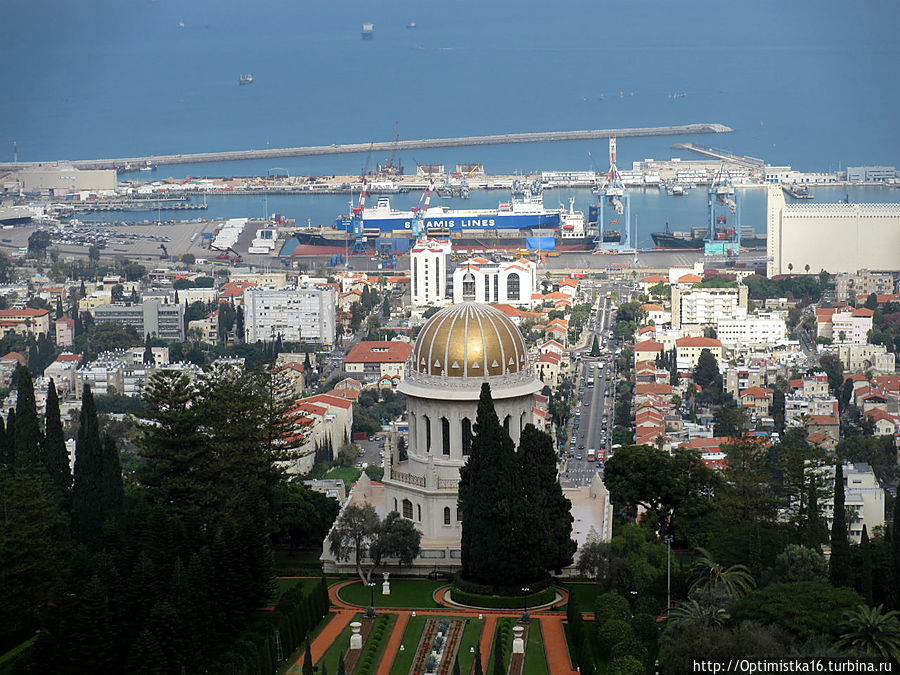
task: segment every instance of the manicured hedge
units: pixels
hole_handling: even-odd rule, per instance
[[[454,588],[470,594],[493,596],[514,596],[521,597],[522,587],[527,586],[534,594],[551,586],[553,580],[549,577],[538,581],[510,586],[495,586],[484,584],[480,584],[466,579],[462,576],[461,572],[457,572],[454,576]]]
[[[461,590],[454,585],[451,589],[451,599],[461,604],[485,608],[508,608],[517,609],[523,607],[523,597],[527,597],[527,606],[531,607],[545,604],[552,601],[556,594],[556,588],[551,586],[535,593],[531,593],[527,596],[521,596],[516,597],[507,595],[496,595],[472,593]]]

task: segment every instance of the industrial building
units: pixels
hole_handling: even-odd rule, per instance
[[[77,169],[70,165],[63,163],[48,163],[15,172],[15,180],[20,183],[22,191],[26,193],[37,193],[53,196],[59,196],[84,191],[96,192],[101,191],[115,192],[117,172],[113,169],[103,169],[91,170]]]
[[[141,304],[128,305],[119,303],[100,305],[93,310],[94,319],[96,323],[116,323],[126,326],[131,326],[141,335],[149,334],[164,340],[184,340],[184,306],[180,304],[170,303],[162,299],[152,298],[144,300]]]
[[[831,273],[855,273],[861,269],[883,272],[888,271],[900,271],[900,203],[834,204],[786,203],[781,184],[768,185],[767,224],[767,276],[795,273],[817,273],[823,269]]]

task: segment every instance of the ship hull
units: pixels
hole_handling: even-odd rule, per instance
[[[422,225],[425,231],[436,230],[455,232],[464,232],[468,230],[520,230],[557,228],[560,224],[560,215],[552,212],[531,214],[509,214],[494,212],[482,213],[474,212],[449,213],[434,217],[426,215]],[[364,217],[361,224],[365,230],[377,230],[384,233],[403,231],[409,233],[413,229],[414,217],[410,215],[395,215],[384,217]],[[352,231],[352,221],[340,218],[337,222],[339,229]]]
[[[662,249],[685,250],[703,250],[706,242],[703,238],[695,238],[679,237],[675,236],[670,233],[660,232],[655,233],[650,233],[656,247]],[[765,237],[754,236],[742,238],[740,243],[742,248],[752,249],[765,248],[767,244]]]

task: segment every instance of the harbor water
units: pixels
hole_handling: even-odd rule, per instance
[[[573,0],[556,6],[528,2],[459,0],[451,5],[410,0],[376,3],[360,0],[324,3],[275,0],[258,4],[232,0],[63,1],[6,0],[0,25],[0,55],[5,56],[4,96],[0,96],[0,159],[12,160],[14,140],[20,161],[77,159],[390,140],[395,120],[404,139],[535,131],[646,126],[717,121],[736,129],[724,136],[623,139],[618,146],[620,168],[647,157],[669,158],[674,141],[708,144],[804,170],[834,170],[849,164],[899,164],[900,146],[895,111],[900,108],[900,44],[895,40],[900,4],[889,0],[855,3],[827,0],[814,4],[768,0],[739,3],[670,2],[649,0],[606,7],[589,0]],[[411,170],[418,163],[482,162],[490,173],[560,169],[605,169],[608,163],[605,141],[572,142],[414,151],[398,158]],[[360,155],[278,159],[277,165],[293,175],[356,174],[386,158]],[[163,168],[165,175],[260,175],[275,167],[267,160]],[[371,41],[359,37],[363,22],[375,25]],[[239,86],[240,75],[253,73],[251,85]]]

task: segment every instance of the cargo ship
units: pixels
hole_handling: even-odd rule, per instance
[[[695,250],[703,250],[708,238],[709,228],[704,226],[692,227],[689,232],[679,231],[670,231],[667,223],[665,231],[650,233],[656,247],[662,249]],[[753,249],[766,248],[766,237],[758,235],[751,226],[742,226],[740,243],[742,248]],[[724,241],[734,241],[734,229],[728,229],[717,229],[715,240]]]
[[[442,206],[430,206],[422,220],[422,230],[427,233],[433,230],[455,232],[470,230],[480,233],[498,230],[510,230],[551,229],[560,227],[560,211],[545,209],[542,196],[527,194],[520,198],[513,197],[510,201],[500,203],[497,209],[452,209]],[[380,197],[375,206],[362,208],[356,216],[360,219],[364,233],[410,233],[417,214],[414,210],[402,211],[393,209],[388,197]],[[353,231],[353,217],[344,216],[337,219],[336,228],[347,231]]]

